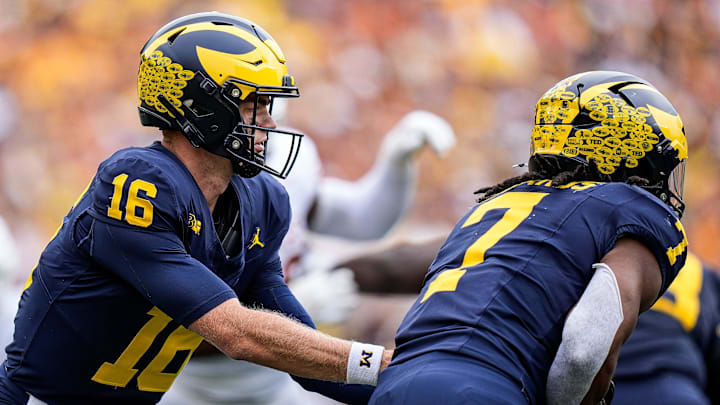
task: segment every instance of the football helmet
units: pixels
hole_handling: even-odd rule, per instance
[[[531,137],[531,155],[545,154],[565,157],[587,165],[593,160],[600,172],[608,176],[613,181],[625,181],[631,176],[639,176],[651,181],[646,189],[671,206],[681,215],[685,207],[682,199],[685,163],[689,154],[683,123],[672,104],[658,90],[645,80],[631,74],[611,71],[591,71],[571,76],[557,83],[540,98],[535,108],[535,123]]]
[[[282,178],[288,175],[297,156],[302,134],[295,132],[259,126],[256,121],[259,97],[266,96],[271,100],[269,107],[272,112],[272,101],[275,97],[299,97],[299,91],[287,69],[282,51],[270,35],[259,26],[248,20],[217,12],[204,12],[185,16],[172,21],[157,31],[142,48],[138,78],[139,112],[142,125],[181,131],[195,147],[202,147],[210,152],[232,160],[235,172],[245,177],[251,177],[263,170]],[[268,138],[278,135],[290,137],[288,155],[275,167],[267,165],[264,152],[256,154],[254,133],[259,130],[267,132]],[[255,102],[251,122],[243,122],[238,105],[245,100]]]

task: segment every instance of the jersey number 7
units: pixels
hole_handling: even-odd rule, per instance
[[[506,192],[478,206],[467,219],[461,228],[464,228],[479,223],[488,211],[496,209],[507,209],[503,217],[499,220],[483,234],[466,250],[461,268],[444,270],[429,284],[421,301],[424,302],[437,292],[455,291],[461,278],[466,272],[468,267],[476,266],[484,261],[486,251],[492,247],[504,237],[513,231],[529,216],[533,209],[549,193],[527,192]]]

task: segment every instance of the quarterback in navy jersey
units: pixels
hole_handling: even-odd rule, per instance
[[[217,235],[210,210],[193,178],[183,164],[158,142],[147,148],[130,148],[119,151],[101,165],[88,190],[66,217],[58,234],[44,251],[25,290],[16,321],[15,341],[8,348],[8,375],[20,385],[35,389],[32,394],[52,403],[80,393],[91,398],[126,396],[137,403],[152,403],[166,389],[202,338],[184,328],[203,314],[236,294],[248,305],[260,304],[278,310],[274,295],[283,285],[277,249],[288,227],[289,209],[287,196],[279,184],[264,173],[249,179],[234,176],[225,198],[238,201],[241,209],[234,231],[239,241],[236,252],[225,252]],[[51,360],[62,367],[62,373],[45,365]],[[114,390],[137,385],[138,390]],[[130,204],[142,208],[126,209]],[[34,381],[44,381],[36,387]]]
[[[292,373],[304,387],[349,403],[366,403],[382,366],[388,364],[391,353],[378,346],[340,340],[315,331],[312,321],[284,283],[278,251],[291,219],[288,197],[283,187],[271,176],[285,177],[292,166],[302,134],[278,130],[270,114],[273,98],[299,96],[280,48],[262,28],[241,18],[213,12],[188,15],[163,26],[142,48],[138,82],[141,123],[162,129],[162,141],[143,148],[129,148],[118,151],[100,165],[94,178],[64,219],[61,227],[43,252],[22,293],[12,343],[6,348],[7,359],[0,369],[0,404],[26,404],[30,398],[52,405],[115,404],[155,404],[167,389],[204,338],[234,359],[244,359]],[[289,136],[294,146],[277,168],[268,165],[264,158],[268,136]]]
[[[635,405],[641,402],[655,405],[686,404],[702,405],[720,402],[716,383],[720,364],[718,354],[720,339],[718,332],[720,325],[720,276],[703,265],[697,257],[690,253],[683,269],[664,295],[655,303],[651,309],[640,316],[635,330],[629,340],[623,345],[614,378],[616,388],[613,404]]]
[[[682,123],[670,102],[645,80],[626,73],[598,71],[582,73],[563,80],[543,95],[537,105],[528,173],[479,191],[481,202],[460,220],[437,254],[427,274],[421,292],[397,331],[393,362],[380,376],[371,404],[542,404],[599,403],[607,394],[620,346],[629,336],[639,313],[647,309],[669,286],[685,262],[687,242],[679,217],[682,211],[680,170],[688,154]]]

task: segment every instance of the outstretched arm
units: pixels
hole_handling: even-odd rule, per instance
[[[596,273],[576,305],[569,314],[563,329],[562,341],[548,375],[547,386],[548,404],[596,404],[602,400],[610,385],[610,381],[616,367],[621,345],[628,339],[635,327],[639,313],[648,309],[658,296],[662,280],[660,270],[654,255],[641,243],[628,237],[618,241],[613,249],[602,260],[602,264],[596,266]]]
[[[403,242],[378,252],[365,253],[336,264],[338,268],[346,268],[351,269],[359,290],[366,293],[385,294],[417,294],[421,289],[424,278],[438,251],[444,242],[444,238],[437,238],[419,243],[413,243]]]
[[[279,262],[268,264],[267,271],[260,272],[255,275],[253,283],[240,298],[247,306],[263,308],[273,311],[278,311],[290,318],[297,320],[310,327],[315,328],[314,322],[300,303],[284,282],[280,268]],[[364,404],[368,402],[374,388],[368,385],[346,384],[299,377],[295,375],[290,376],[306,390],[319,393],[340,402],[350,404]],[[369,368],[363,366],[362,371],[371,372]],[[327,286],[321,286],[321,289],[327,289]],[[306,279],[309,277],[302,277],[298,280]],[[325,301],[325,305],[333,307]],[[329,315],[324,312],[320,315]],[[270,270],[275,267],[275,271]]]
[[[424,111],[414,111],[405,116],[384,138],[372,169],[358,181],[353,182],[332,178],[325,178],[320,185],[316,201],[308,219],[310,229],[319,233],[355,239],[376,239],[387,233],[400,217],[412,199],[417,169],[412,156],[427,143],[441,156],[455,144],[455,135],[449,124],[437,115]]]
[[[237,299],[230,299],[204,315],[190,325],[190,329],[202,336],[232,358],[245,360],[308,378],[345,382],[348,375],[348,362],[353,342],[331,337],[298,322],[276,313],[245,308]],[[383,370],[390,361],[392,354],[389,350],[379,351],[377,347],[366,344],[365,352],[372,354],[365,359],[370,363],[367,368],[378,367]],[[350,368],[356,367],[351,363]]]
[[[169,232],[154,232],[138,231],[133,227],[113,225],[88,217],[78,222],[77,229],[91,226],[95,251],[88,251],[98,263],[130,284],[161,310],[180,324],[188,327],[232,358],[247,360],[305,377],[334,381],[346,381],[373,384],[378,370],[388,364],[392,353],[376,346],[350,342],[328,336],[280,314],[247,308],[243,306],[229,286],[197,260],[187,254],[178,236]],[[273,275],[284,289],[278,290],[274,299],[279,300],[283,294],[293,297],[282,282],[279,260],[273,264]],[[362,364],[353,363],[348,367],[351,349],[359,349],[370,353]],[[115,255],[99,254],[109,248],[114,249]],[[368,370],[377,372],[363,379],[363,373]],[[172,284],[174,289],[167,289],[168,284]]]

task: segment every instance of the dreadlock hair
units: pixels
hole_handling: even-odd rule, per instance
[[[616,181],[609,175],[600,172],[594,160],[590,160],[589,166],[571,159],[553,155],[535,154],[530,157],[528,164],[528,173],[507,179],[495,185],[478,189],[473,193],[478,195],[477,202],[482,202],[489,199],[499,193],[525,181],[551,179],[551,185],[555,187],[575,181],[588,181],[609,182]],[[656,189],[662,189],[662,184],[651,185],[649,180],[640,176],[634,175],[626,178],[625,183],[633,185],[637,185],[655,194]]]

